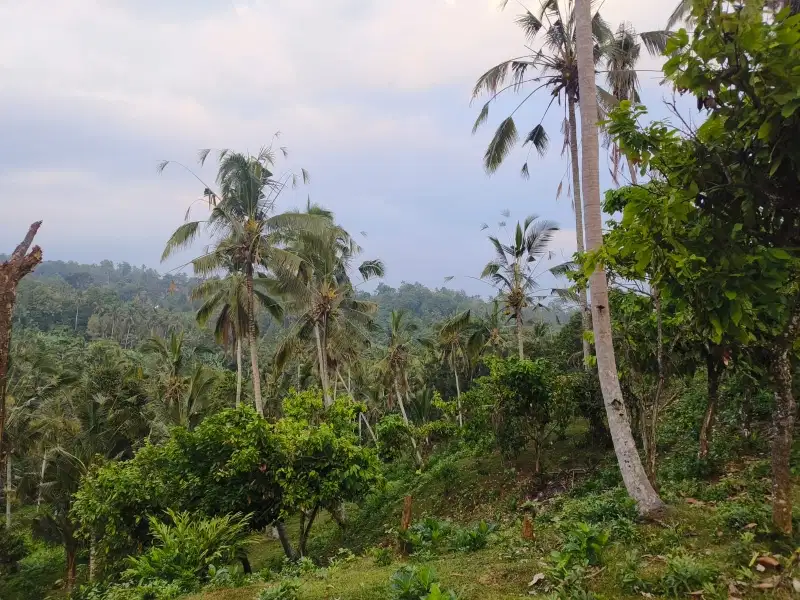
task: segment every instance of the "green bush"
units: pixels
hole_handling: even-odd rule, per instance
[[[294,578],[288,578],[281,581],[278,585],[262,590],[258,595],[257,600],[295,600],[299,597],[300,581]]]
[[[19,600],[42,600],[54,586],[57,581],[63,579],[66,568],[63,547],[41,543],[31,544],[29,553],[18,561],[16,571],[0,578],[0,598]]]
[[[176,582],[168,582],[161,580],[152,580],[145,583],[139,584],[132,582],[126,582],[106,586],[101,584],[85,587],[73,595],[73,600],[174,600],[185,593],[186,589]]]
[[[393,574],[390,580],[390,592],[392,600],[457,600],[457,595],[451,590],[442,590],[438,582],[438,578],[434,569],[429,566],[405,566]]]
[[[561,550],[553,552],[552,557],[555,563],[556,570],[564,571],[576,566],[582,566],[586,565],[593,566],[601,564],[603,552],[610,539],[610,532],[596,525],[584,523],[577,523],[568,527],[564,526],[564,540]]]
[[[497,529],[497,525],[489,524],[485,521],[482,521],[470,528],[465,528],[457,530],[454,541],[454,547],[458,550],[472,552],[480,550],[487,546],[489,535]]]
[[[770,527],[771,521],[771,509],[769,505],[761,503],[742,501],[735,501],[720,504],[717,510],[717,519],[721,527],[734,531],[739,531],[749,524],[755,523],[757,530],[767,531]]]
[[[381,459],[386,462],[391,462],[401,457],[410,455],[412,448],[411,441],[413,433],[411,427],[405,423],[400,415],[396,413],[390,413],[381,418],[376,425],[376,435],[378,439],[378,452]]]
[[[659,586],[663,593],[673,597],[684,597],[692,592],[696,591],[711,583],[717,576],[716,570],[695,557],[685,554],[676,554],[667,557],[667,565],[666,572],[662,575]]]
[[[0,574],[9,572],[13,572],[17,570],[19,561],[28,555],[29,551],[25,543],[24,537],[18,532],[13,529],[8,529],[3,526],[0,530]]]
[[[223,566],[244,555],[244,549],[248,535],[249,518],[237,514],[205,519],[186,512],[179,513],[169,510],[168,514],[173,524],[166,523],[154,517],[149,518],[153,544],[143,555],[128,558],[129,567],[123,574],[124,578],[141,584],[155,580],[175,582],[188,589],[194,589],[198,583],[207,581],[211,567]]]
[[[390,548],[382,547],[374,547],[370,552],[376,566],[386,566],[390,565],[393,561],[394,557],[392,550]]]

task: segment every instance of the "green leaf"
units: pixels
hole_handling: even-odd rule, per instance
[[[729,300],[733,300],[736,299],[737,295],[736,291],[730,290],[726,290],[725,289],[724,294]]]
[[[759,129],[758,134],[758,138],[762,140],[768,139],[772,131],[772,121],[765,121]]]
[[[741,321],[742,315],[742,310],[741,303],[736,302],[731,304],[731,309],[730,316],[731,320],[737,327]]]

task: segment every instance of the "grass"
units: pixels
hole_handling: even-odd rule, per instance
[[[705,585],[704,600],[728,599],[728,585],[736,586],[742,598],[789,600],[792,577],[800,577],[800,571],[790,559],[795,548],[761,530],[729,525],[749,519],[749,512],[730,514],[744,506],[757,512],[764,501],[764,471],[755,463],[744,469],[737,467],[709,482],[703,482],[670,492],[671,507],[666,517],[656,522],[639,522],[621,493],[613,492],[617,476],[600,468],[605,451],[577,446],[570,439],[560,441],[550,451],[551,463],[545,465],[546,476],[534,476],[526,466],[524,456],[514,463],[505,463],[496,455],[474,457],[464,451],[418,475],[407,473],[365,504],[361,510],[350,507],[350,525],[343,531],[325,514],[312,533],[311,553],[320,568],[303,576],[298,600],[385,600],[390,597],[388,583],[393,573],[408,560],[395,556],[391,565],[379,567],[367,551],[372,546],[394,544],[385,528],[398,525],[404,495],[413,495],[415,520],[431,515],[465,525],[483,518],[501,524],[488,547],[473,554],[441,550],[426,557],[424,562],[435,569],[444,588],[454,589],[462,600],[499,600],[547,596],[554,584],[552,551],[561,550],[565,531],[582,519],[613,532],[601,565],[587,568],[581,582],[600,600],[633,600],[651,592],[653,597],[688,597],[681,591],[668,595],[670,589]],[[754,554],[779,553],[785,565],[778,589],[755,589],[754,584],[771,582],[777,571],[758,572],[749,564]],[[266,538],[254,546],[250,554],[254,568],[275,567],[283,562],[279,542]],[[186,600],[254,600],[267,583],[242,588],[212,591],[192,596]],[[324,569],[339,547],[351,548],[359,558]],[[534,541],[521,540],[521,524],[525,516],[534,516]],[[568,467],[560,473],[551,472],[566,456]],[[546,573],[546,580],[528,586],[536,573]],[[686,497],[702,496],[700,503],[686,503]],[[800,485],[794,491],[800,501]],[[297,523],[287,523],[292,532]]]

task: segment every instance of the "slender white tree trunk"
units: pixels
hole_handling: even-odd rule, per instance
[[[410,424],[404,404],[402,395],[399,384],[395,377],[395,389],[399,405],[404,422],[410,429]],[[411,441],[415,455],[415,459],[420,467],[423,463],[421,455],[418,449],[416,440],[412,433],[411,437]]]
[[[258,363],[255,315],[255,302],[253,288],[253,276],[249,272],[246,277],[246,281],[248,296],[248,339],[250,350],[252,378],[255,408],[260,416],[264,416],[261,388],[260,375]]]
[[[333,401],[329,393],[329,386],[327,370],[327,366],[325,358],[325,353],[322,342],[322,337],[320,332],[319,325],[315,323],[314,327],[314,331],[317,349],[317,355],[318,359],[320,380],[323,391],[324,406],[328,407],[332,405]]]
[[[236,347],[237,374],[236,393],[236,408],[239,408],[241,404],[242,384],[242,344],[241,337],[237,336]]]
[[[378,440],[375,434],[368,421],[363,413],[359,413],[360,417],[367,429],[373,441],[377,447]]]
[[[662,510],[664,505],[648,479],[634,441],[627,412],[623,401],[615,359],[612,335],[607,281],[603,269],[597,268],[590,279],[592,316],[599,377],[615,451],[627,491],[636,502],[639,512],[644,515],[651,515]],[[586,236],[588,250],[594,250],[602,246],[602,216],[600,207],[598,120],[592,28],[591,0],[576,0],[575,11],[579,80],[581,95],[580,105],[582,142],[583,191],[585,206]]]
[[[456,366],[455,361],[453,363],[453,367],[457,392],[457,401],[458,417],[459,427],[463,427],[463,419],[461,402],[460,383]]]
[[[520,360],[524,359],[523,329],[522,322],[522,316],[521,311],[518,310],[516,316],[516,332],[518,347],[518,355]]]
[[[5,492],[5,506],[6,526],[7,530],[11,528],[11,497],[12,489],[11,485],[12,481],[12,461],[11,452],[9,451],[6,456],[6,469]]]
[[[568,112],[569,142],[573,195],[576,230],[576,243],[577,251],[582,254],[585,250],[584,237],[584,229],[579,162],[576,115],[574,99],[571,95],[568,99]],[[585,286],[579,290],[579,304],[581,312],[583,332],[587,332],[592,329],[591,316]],[[582,346],[585,369],[589,369],[589,359],[591,352],[589,341],[582,335]]]
[[[37,510],[40,508],[42,497],[43,488],[47,465],[48,459],[48,454],[46,450],[43,455],[41,466],[40,475],[40,480],[37,493],[37,503],[36,501]]]

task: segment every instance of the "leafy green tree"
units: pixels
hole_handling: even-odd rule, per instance
[[[715,0],[699,0],[691,6],[695,29],[691,37],[682,29],[669,40],[665,73],[676,87],[696,95],[699,105],[709,108],[709,116],[701,126],[684,137],[661,122],[642,129],[635,121],[644,110],[625,106],[615,113],[612,128],[624,150],[642,163],[642,168],[655,171],[663,182],[659,208],[645,217],[660,229],[666,226],[677,232],[674,238],[657,237],[659,245],[671,259],[664,265],[669,280],[687,296],[697,295],[692,305],[706,308],[696,314],[699,332],[716,344],[727,336],[766,352],[775,395],[772,456],[773,478],[773,524],[780,533],[791,532],[791,492],[789,462],[795,409],[791,362],[800,326],[798,294],[798,219],[796,195],[800,150],[797,145],[800,102],[796,100],[800,59],[800,21],[787,10],[771,16],[758,1],[736,8]],[[644,217],[650,208],[642,200],[625,211]],[[644,255],[654,242],[646,242],[630,250]]]
[[[496,257],[485,266],[480,277],[490,280],[499,292],[499,298],[505,308],[505,313],[514,321],[517,340],[519,358],[524,359],[523,340],[523,314],[527,307],[539,305],[542,298],[533,295],[541,290],[535,280],[536,274],[533,264],[547,254],[547,247],[552,239],[553,233],[559,229],[553,222],[537,220],[536,216],[527,216],[524,223],[517,222],[513,238],[510,244],[504,244],[495,236],[488,237],[496,252]]]

